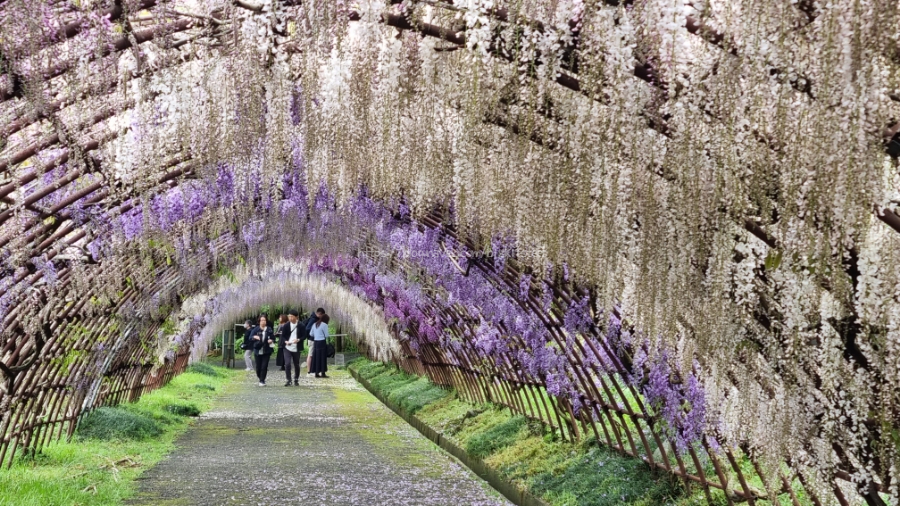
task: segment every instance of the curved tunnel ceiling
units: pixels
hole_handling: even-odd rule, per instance
[[[308,264],[291,261],[273,261],[261,269],[239,265],[236,269],[218,277],[218,283],[184,301],[182,307],[183,328],[177,337],[165,336],[166,343],[182,341],[191,342],[194,359],[207,351],[209,343],[220,330],[229,328],[247,314],[254,314],[265,305],[300,308],[308,314],[316,307],[324,307],[333,320],[340,325],[343,332],[349,332],[354,340],[373,358],[386,362],[399,358],[402,352],[397,340],[391,332],[382,312],[345,286],[320,274],[311,272]],[[192,336],[188,327],[203,324],[200,333]],[[173,355],[177,348],[169,345],[169,350]]]
[[[202,336],[203,318],[184,328],[173,359],[160,364],[149,350],[185,298],[245,263],[261,272],[282,259],[305,263],[380,309],[402,349],[393,359],[477,400],[492,399],[574,434],[593,431],[602,442],[706,486],[724,485],[719,469],[733,468],[729,447],[750,455],[771,496],[795,481],[820,502],[881,501],[878,491],[897,497],[900,448],[893,437],[900,424],[900,218],[896,217],[900,115],[896,2],[716,1],[687,3],[658,0],[587,2],[367,1],[196,1],[52,2],[0,0],[0,316],[3,322],[0,462],[21,446],[38,446],[67,429],[86,408],[139,395],[185,367],[190,346]],[[546,389],[557,406],[534,413],[528,389]],[[654,461],[653,446],[669,446],[677,464]],[[697,458],[719,460],[716,476],[705,475]],[[622,435],[614,429],[627,419],[642,430]],[[296,240],[284,241],[283,230],[298,231]],[[743,485],[737,494],[760,495]],[[791,473],[772,470],[781,461]]]

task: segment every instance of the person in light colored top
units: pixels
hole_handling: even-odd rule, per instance
[[[283,355],[283,361],[286,378],[285,386],[291,386],[291,373],[292,365],[294,370],[293,385],[298,386],[300,381],[298,381],[300,370],[300,355],[303,350],[303,328],[298,320],[298,312],[294,310],[290,310],[288,317],[288,322],[283,325],[281,329],[281,335],[279,343],[279,349]]]
[[[307,371],[307,375],[312,374],[311,365],[313,351],[312,334],[311,336],[312,327],[318,320],[320,316],[325,314],[325,310],[322,308],[317,308],[315,312],[309,316],[309,318],[302,323],[305,330],[305,338],[311,341],[306,363]]]
[[[312,352],[312,362],[310,372],[314,373],[316,378],[326,378],[327,366],[327,346],[326,342],[328,335],[328,328],[329,316],[323,313],[312,326],[311,337],[313,341]]]

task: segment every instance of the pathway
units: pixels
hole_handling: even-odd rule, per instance
[[[258,387],[252,372],[245,380],[231,383],[208,412],[178,440],[175,452],[144,474],[138,482],[138,491],[131,505],[366,505],[505,505],[509,503],[475,475],[412,428],[361,387],[345,371],[329,370],[330,379],[302,378],[299,387],[283,387],[283,373],[273,366],[267,387]]]

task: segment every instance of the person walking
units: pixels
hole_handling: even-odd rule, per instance
[[[291,386],[291,373],[292,365],[294,370],[293,383],[294,386],[299,386],[300,362],[300,354],[303,348],[303,337],[297,311],[291,310],[288,315],[288,322],[282,326],[281,336],[279,342],[279,349],[283,356],[283,361],[286,378],[285,386]]]
[[[260,386],[266,386],[265,382],[270,358],[273,351],[274,338],[273,329],[268,326],[267,318],[264,314],[259,317],[259,326],[254,329],[251,334],[251,341],[253,345],[256,358],[256,370]]]
[[[250,318],[244,322],[244,331],[243,340],[241,344],[241,348],[244,352],[244,357],[246,368],[245,370],[249,372],[254,370],[253,352],[253,347],[250,338],[253,328]]]
[[[304,337],[309,340],[312,341],[312,327],[325,312],[323,308],[317,308],[315,312],[308,317],[303,323],[304,331]],[[313,342],[310,343],[310,347],[306,362],[307,374],[312,374],[311,368],[311,364],[313,353]]]
[[[327,346],[326,342],[328,335],[328,324],[330,319],[327,314],[322,314],[312,328],[312,337],[313,341],[312,352],[313,357],[312,360],[311,370],[315,375],[316,378],[327,378]]]
[[[281,336],[282,331],[284,327],[288,322],[288,316],[285,314],[281,314],[279,317],[279,322],[277,326],[274,331],[276,336]],[[283,359],[284,358],[283,353],[281,353],[282,348],[282,344],[279,339],[279,343],[276,358],[276,364],[283,372],[285,369],[285,365]]]

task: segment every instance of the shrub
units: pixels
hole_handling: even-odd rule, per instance
[[[198,385],[194,385],[194,388],[198,390],[204,391],[208,391],[213,392],[217,390],[214,386],[206,384],[196,384]]]
[[[195,363],[188,368],[187,371],[213,377],[220,377],[220,375],[213,367],[208,364],[202,363]]]
[[[193,417],[200,416],[201,411],[198,406],[192,403],[188,404],[170,404],[166,405],[164,409],[169,412],[179,416]]]
[[[139,440],[158,436],[162,433],[162,429],[158,423],[149,417],[117,407],[101,407],[90,412],[82,419],[78,427],[77,434],[79,438],[104,440],[127,439]]]
[[[525,418],[521,416],[516,416],[504,422],[494,426],[483,432],[476,434],[467,441],[466,446],[466,451],[471,455],[478,457],[485,457],[498,450],[506,447],[514,443],[519,439],[521,430],[525,427],[527,422]]]

